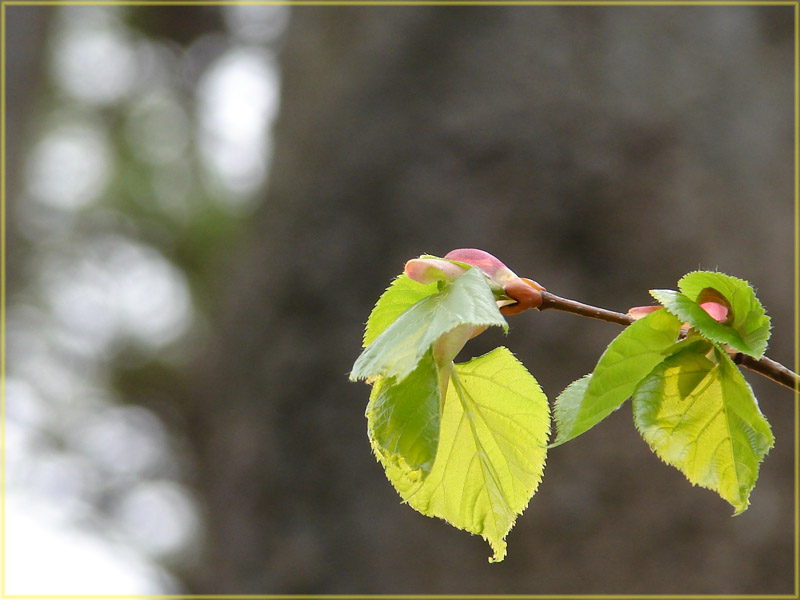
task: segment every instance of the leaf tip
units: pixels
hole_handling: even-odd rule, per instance
[[[491,546],[493,551],[493,555],[488,558],[488,563],[497,563],[501,562],[505,559],[507,551],[507,546],[505,540],[499,540],[496,544],[487,539]]]
[[[746,511],[749,506],[749,500],[745,500],[745,503],[739,506],[734,505],[734,513],[730,516],[734,517],[738,516],[742,514]]]

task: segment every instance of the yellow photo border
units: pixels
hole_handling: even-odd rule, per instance
[[[5,445],[6,399],[6,82],[6,6],[211,6],[215,5],[284,6],[794,6],[794,372],[800,372],[800,0],[685,0],[596,0],[388,0],[382,1],[364,0],[232,0],[225,2],[214,0],[168,1],[148,0],[84,0],[62,2],[57,0],[0,0],[0,141],[0,268],[0,599],[7,600],[247,600],[332,600],[381,598],[387,600],[426,600],[430,598],[445,600],[469,599],[474,600],[512,600],[557,598],[563,600],[664,600],[671,599],[694,600],[788,600],[800,598],[800,390],[794,391],[794,594],[749,594],[737,595],[715,594],[517,594],[505,595],[471,594],[280,594],[275,595],[237,594],[87,595],[58,595],[6,594],[6,449]]]

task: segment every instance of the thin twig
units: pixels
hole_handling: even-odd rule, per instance
[[[542,303],[538,310],[553,309],[570,313],[627,326],[636,320],[630,315],[596,307],[572,300],[563,298],[549,292],[542,291]],[[784,365],[764,356],[760,360],[739,352],[732,355],[732,360],[736,363],[790,389],[800,390],[800,377]]]
[[[621,313],[589,305],[576,301],[563,298],[549,292],[541,291],[542,302],[538,310],[551,309],[558,310],[626,326],[634,322],[635,318],[625,313]]]
[[[733,358],[734,362],[782,385],[790,389],[796,390],[800,390],[800,377],[791,370],[780,363],[765,356],[758,360],[742,353],[737,353]]]

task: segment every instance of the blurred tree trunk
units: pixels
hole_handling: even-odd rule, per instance
[[[207,517],[203,562],[184,577],[192,593],[791,593],[791,400],[787,391],[753,382],[780,441],[766,462],[749,512],[731,521],[729,506],[658,461],[635,433],[627,407],[575,443],[552,451],[541,489],[509,537],[509,557],[502,565],[487,565],[488,548],[482,541],[402,506],[369,451],[363,414],[369,388],[346,381],[370,307],[407,258],[426,252],[441,254],[455,247],[481,247],[560,294],[619,309],[648,302],[647,288],[672,287],[680,275],[701,265],[754,280],[777,326],[771,356],[791,360],[792,121],[791,7],[637,7],[295,8],[283,56],[282,106],[268,191],[250,237],[220,280],[220,312],[212,317],[210,337],[189,373],[183,395],[186,429],[197,456],[194,483]],[[476,354],[504,342],[531,368],[550,397],[588,371],[617,328],[564,315],[526,314],[513,321],[509,337],[488,333],[467,349]]]

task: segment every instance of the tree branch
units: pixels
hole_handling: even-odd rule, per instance
[[[572,300],[563,298],[549,292],[541,292],[542,302],[538,310],[552,309],[567,312],[578,315],[627,326],[636,320],[630,315],[596,307]],[[783,386],[793,390],[800,390],[800,377],[795,373],[783,365],[765,356],[757,360],[750,356],[738,352],[731,355],[732,360],[736,363],[761,375]]]
[[[625,313],[621,313],[589,305],[576,301],[563,298],[549,292],[541,291],[542,302],[538,310],[553,309],[627,326],[636,321],[633,317]]]

